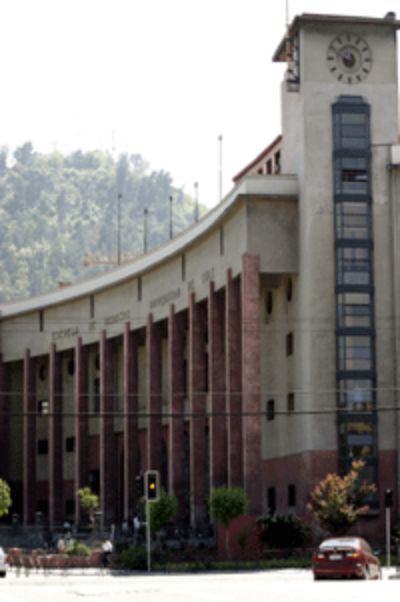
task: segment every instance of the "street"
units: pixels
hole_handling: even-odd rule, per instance
[[[314,582],[310,570],[293,570],[289,570],[240,573],[213,573],[188,575],[102,574],[98,571],[63,574],[30,573],[28,577],[22,574],[18,577],[11,570],[5,579],[0,581],[0,602],[68,602],[87,599],[91,601],[148,602],[247,602],[251,600],[276,602],[375,602],[383,599],[389,602],[399,599],[400,580],[388,579],[389,572],[384,569],[384,579],[380,581],[336,581]]]

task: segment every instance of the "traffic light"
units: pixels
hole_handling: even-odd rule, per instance
[[[387,508],[391,508],[393,505],[393,491],[390,489],[386,489],[385,492],[385,507]]]
[[[154,470],[150,470],[145,473],[145,496],[147,501],[154,501],[158,500],[160,487],[159,486],[159,472]]]
[[[144,479],[142,474],[135,476],[135,486],[136,498],[139,499],[143,497],[144,495]]]

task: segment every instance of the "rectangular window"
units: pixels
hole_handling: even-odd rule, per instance
[[[277,151],[274,156],[275,170],[275,174],[279,174],[281,171],[281,155],[280,151]]]
[[[267,501],[269,513],[272,515],[275,513],[276,509],[276,491],[275,487],[268,487],[267,492]]]
[[[37,451],[38,455],[47,455],[48,453],[48,440],[46,439],[42,439],[37,441]]]
[[[341,247],[337,249],[337,283],[340,285],[348,285],[352,284],[357,285],[369,285],[371,282],[371,261],[369,248],[363,247],[351,247],[343,248]]]
[[[290,414],[294,412],[295,406],[295,400],[294,393],[289,393],[287,396],[287,410],[288,414]]]
[[[339,370],[372,370],[372,338],[369,336],[346,336],[342,335],[338,337],[339,353]]]
[[[272,174],[273,170],[272,165],[272,159],[269,159],[266,164],[266,173],[268,174]]]
[[[349,202],[336,203],[336,229],[337,239],[362,240],[367,240],[371,237],[370,226],[370,211],[367,203]]]
[[[339,398],[338,403],[340,408],[347,409],[350,411],[371,411],[375,405],[374,398],[374,387],[371,379],[344,379],[339,381]]]
[[[286,337],[286,356],[290,356],[293,355],[294,351],[294,337],[292,332],[290,333],[288,333]]]
[[[137,297],[138,301],[141,301],[142,299],[142,278],[139,276],[137,280]]]
[[[372,328],[372,296],[368,293],[363,293],[347,292],[338,294],[338,302],[337,306],[338,310],[338,328],[354,327],[353,328],[359,327]]]
[[[274,420],[275,416],[275,401],[272,399],[271,399],[267,401],[266,408],[266,417],[267,421],[271,421]]]
[[[291,507],[295,507],[296,505],[296,486],[293,484],[289,484],[288,487],[288,506]]]
[[[65,448],[66,452],[74,452],[75,448],[75,437],[71,436],[73,437],[67,437],[65,441]]]

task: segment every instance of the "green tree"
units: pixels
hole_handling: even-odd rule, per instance
[[[248,499],[243,489],[239,488],[230,488],[223,486],[212,489],[209,501],[210,514],[213,519],[224,527],[225,531],[225,547],[227,558],[230,558],[229,535],[229,527],[233,519],[246,514],[248,506]]]
[[[151,531],[154,533],[158,533],[162,528],[166,524],[175,517],[178,507],[177,499],[175,495],[169,495],[165,490],[161,490],[158,500],[150,503],[150,519]]]
[[[0,479],[0,516],[4,516],[4,515],[8,514],[10,508],[12,504],[11,492],[10,488],[8,484],[4,479]]]
[[[376,486],[363,480],[361,475],[365,462],[361,460],[354,460],[350,470],[343,478],[335,473],[328,474],[313,490],[310,494],[310,500],[307,507],[312,513],[314,518],[321,527],[333,535],[341,535],[346,533],[358,520],[360,516],[370,507],[364,503],[366,496],[376,491]]]
[[[93,493],[89,487],[83,487],[78,490],[78,494],[81,506],[86,513],[88,517],[91,528],[94,528],[95,522],[95,514],[99,507],[99,498],[97,494]]]

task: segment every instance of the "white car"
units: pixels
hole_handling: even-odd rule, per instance
[[[2,547],[0,547],[0,578],[2,578],[6,577],[8,566],[7,561],[8,563],[8,558]]]

